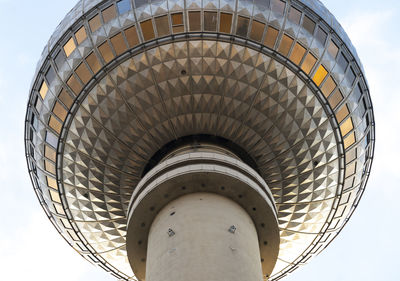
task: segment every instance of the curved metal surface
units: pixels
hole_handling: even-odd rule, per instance
[[[363,192],[370,170],[374,147],[374,123],[372,107],[363,70],[350,41],[332,15],[317,1],[172,1],[154,1],[134,9],[134,3],[129,1],[130,8],[121,12],[118,1],[80,1],[60,24],[44,51],[33,82],[27,111],[25,140],[28,166],[34,187],[42,206],[57,229],[75,249],[85,257],[121,278],[135,279],[126,260],[125,243],[126,213],[130,197],[148,161],[163,145],[180,137],[198,134],[213,134],[227,139],[243,148],[255,160],[261,175],[271,188],[277,205],[281,234],[281,253],[272,278],[277,279],[292,271],[325,248],[347,222]],[[201,19],[199,31],[192,30],[190,19],[198,10]],[[205,18],[216,15],[215,31],[209,30]],[[229,30],[224,30],[222,24],[225,15],[231,19]],[[166,19],[169,27],[166,35],[158,22]],[[291,14],[293,8],[301,14],[297,25]],[[97,16],[100,26],[94,31],[93,21]],[[332,56],[331,41],[337,46],[336,55]],[[269,39],[273,30],[278,32],[272,44]],[[182,23],[174,23],[177,14],[182,14]],[[295,57],[304,49],[301,61]],[[262,26],[261,36],[256,31]]]

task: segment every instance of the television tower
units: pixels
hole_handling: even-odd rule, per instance
[[[34,189],[47,216],[67,242],[86,259],[122,280],[171,281],[202,280],[277,280],[289,274],[326,248],[346,224],[359,202],[369,176],[374,150],[375,126],[371,99],[362,65],[352,44],[335,17],[317,0],[103,0],[80,0],[61,22],[45,47],[32,83],[25,122],[25,142],[27,162]]]

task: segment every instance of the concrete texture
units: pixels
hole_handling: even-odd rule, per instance
[[[185,281],[189,280],[196,281],[210,280],[221,281],[259,281],[263,279],[262,275],[260,251],[256,229],[251,218],[245,210],[235,202],[220,195],[209,193],[195,193],[185,195],[171,202],[161,210],[151,225],[148,241],[146,272],[146,281]]]

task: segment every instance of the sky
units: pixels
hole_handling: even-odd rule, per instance
[[[400,151],[397,147],[400,143],[400,92],[399,88],[400,50],[400,0],[369,1],[365,0],[324,0],[323,2],[344,27],[356,48],[363,64],[369,84],[375,113],[377,139],[373,166],[367,189],[357,209],[348,224],[330,246],[318,256],[283,280],[288,281],[338,281],[372,281],[380,280],[391,281],[400,280],[400,245],[398,236],[399,230],[400,205],[398,201],[400,174],[398,162]],[[52,0],[0,0],[0,166],[0,186],[1,192],[0,217],[0,280],[81,281],[85,280],[110,281],[115,278],[84,260],[66,243],[53,227],[40,206],[29,179],[24,152],[24,119],[31,81],[43,48],[58,24],[77,1],[73,0],[56,1]]]

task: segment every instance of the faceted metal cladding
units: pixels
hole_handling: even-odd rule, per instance
[[[375,139],[373,111],[363,70],[355,51],[346,35],[332,15],[316,0],[288,1],[272,0],[236,1],[177,0],[155,1],[86,1],[78,3],[62,22],[44,50],[33,83],[27,110],[25,142],[29,170],[36,193],[47,215],[64,238],[84,257],[120,278],[135,279],[126,257],[125,241],[128,204],[148,162],[164,145],[182,137],[199,134],[222,137],[241,147],[254,161],[261,176],[271,189],[277,207],[281,241],[278,261],[270,279],[277,279],[292,271],[325,248],[340,231],[353,212],[364,190],[371,166]]]

